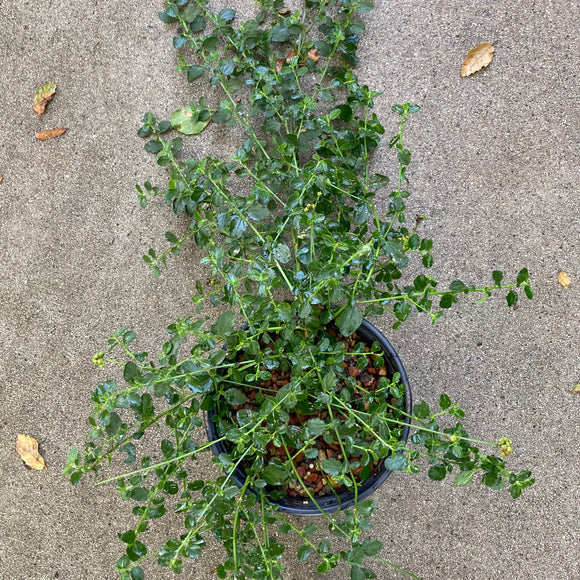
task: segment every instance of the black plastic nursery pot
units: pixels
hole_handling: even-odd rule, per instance
[[[278,504],[280,511],[294,515],[311,516],[320,515],[320,509],[329,514],[333,513],[338,510],[353,506],[355,502],[355,493],[349,489],[336,494],[332,494],[315,498],[319,507],[307,497],[294,498],[289,496],[271,502]],[[412,406],[412,397],[407,375],[399,357],[390,343],[380,332],[377,328],[364,319],[361,325],[356,332],[365,343],[378,342],[383,352],[385,365],[390,376],[398,372],[405,387],[405,398],[404,409],[407,414],[411,414]],[[358,487],[358,501],[365,499],[377,490],[385,481],[391,473],[381,461],[372,475]],[[219,439],[215,424],[211,419],[217,412],[209,410],[206,425],[208,438],[211,442]],[[245,472],[239,468],[233,474],[233,480],[241,489],[246,481]],[[215,456],[229,451],[224,443],[220,441],[212,445],[212,451]],[[407,424],[404,428],[401,440],[407,442],[410,428],[409,419],[407,419]]]

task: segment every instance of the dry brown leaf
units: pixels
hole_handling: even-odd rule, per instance
[[[308,52],[308,57],[314,61],[315,62],[319,61],[320,55],[317,49],[315,47]]]
[[[33,469],[37,470],[41,470],[45,468],[44,460],[38,451],[38,444],[37,440],[29,436],[19,434],[17,439],[16,450],[24,462]]]
[[[40,87],[35,93],[33,99],[33,105],[34,111],[38,114],[39,118],[43,114],[48,103],[52,98],[56,91],[57,85],[53,83],[49,83]]]
[[[487,66],[491,62],[494,51],[494,47],[490,42],[480,43],[477,47],[467,52],[466,59],[462,62],[461,77],[469,76],[478,71],[482,68]]]
[[[284,65],[284,59],[279,59],[277,60],[276,61],[276,65],[275,69],[278,74],[281,72],[282,68]]]
[[[56,129],[40,131],[35,134],[36,139],[44,141],[60,136],[66,132],[68,128],[58,128]]]
[[[576,384],[572,389],[568,390],[568,392],[573,393],[573,392],[578,393],[580,394],[580,384]]]
[[[290,63],[290,61],[293,57],[298,56],[298,52],[294,49],[290,49],[288,53],[286,58],[286,62],[289,63]]]
[[[3,177],[4,176],[0,175],[0,183],[2,183],[3,179]]]
[[[571,282],[571,278],[570,277],[567,273],[563,271],[559,273],[558,277],[558,281],[560,284],[564,289],[568,289],[569,286]]]

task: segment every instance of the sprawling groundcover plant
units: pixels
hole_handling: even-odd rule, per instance
[[[124,458],[122,473],[97,482],[115,481],[121,497],[134,503],[135,526],[118,535],[126,551],[115,565],[122,579],[142,580],[149,559],[180,573],[184,559],[201,556],[208,537],[219,540],[224,546],[224,560],[213,570],[219,579],[281,579],[286,565],[285,546],[292,546],[299,561],[315,558],[318,573],[346,565],[352,580],[377,577],[367,564],[370,557],[416,578],[386,558],[381,542],[368,536],[375,503],[365,491],[385,470],[415,473],[424,467],[433,481],[452,476],[454,486],[465,486],[476,480],[493,489],[506,488],[515,499],[534,481],[529,470],[511,472],[504,463],[513,446],[506,436],[493,444],[471,439],[460,422],[465,413],[444,393],[432,409],[425,401],[412,405],[403,370],[379,341],[362,332],[363,317],[391,317],[395,329],[415,310],[435,321],[464,294],[477,294],[479,303],[504,290],[509,307],[515,305],[520,289],[531,299],[528,271],[522,268],[513,282],[504,283],[501,271],[493,271],[489,284],[477,287],[458,280],[442,290],[430,273],[432,241],[420,236],[422,217],[405,220],[411,153],[404,143],[404,126],[420,107],[406,103],[393,106],[399,128],[388,144],[399,166],[393,181],[373,170],[370,158],[385,131],[372,108],[379,94],[360,82],[354,72],[358,42],[365,29],[360,13],[372,10],[372,3],[359,0],[307,0],[302,10],[293,12],[279,0],[258,0],[256,17],[238,23],[234,9],[210,10],[204,0],[179,0],[167,3],[159,18],[175,28],[174,45],[179,51],[179,67],[189,81],[207,84],[207,95],[174,112],[167,121],[146,113],[139,135],[147,140],[145,147],[169,173],[167,186],[138,186],[141,207],[159,195],[189,223],[185,236],[167,232],[167,249],[143,257],[156,276],[190,239],[203,249],[207,278],[196,282],[196,314],[182,317],[168,327],[169,337],[156,357],[135,348],[136,332],[119,329],[92,361],[99,366],[120,365],[124,381],[105,380],[93,393],[94,408],[84,452],[72,449],[65,471],[76,485],[86,474],[98,474],[105,460]],[[198,159],[184,157],[182,135],[196,135],[219,123],[241,139],[239,149],[228,158],[221,152]],[[170,511],[182,515],[184,529],[158,548],[146,547],[150,523]],[[216,470],[210,474],[195,462],[214,445]],[[300,506],[319,513],[319,519],[295,518],[287,511]],[[204,443],[201,428],[205,411],[215,440]],[[203,316],[210,304],[221,308],[213,325]],[[404,276],[409,263],[416,274]]]

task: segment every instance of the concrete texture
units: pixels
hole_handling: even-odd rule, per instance
[[[580,577],[577,549],[580,532],[579,396],[566,392],[580,381],[580,246],[578,67],[578,5],[564,0],[529,0],[454,2],[377,0],[376,11],[365,16],[368,31],[360,50],[359,78],[384,94],[377,101],[377,115],[394,131],[393,102],[413,101],[423,108],[410,124],[407,143],[413,152],[411,212],[428,215],[423,230],[435,239],[435,271],[443,285],[458,277],[467,282],[487,282],[494,268],[513,274],[524,265],[531,271],[537,298],[510,311],[499,298],[476,308],[467,301],[434,327],[418,315],[397,332],[389,331],[388,321],[375,321],[388,335],[405,363],[416,397],[434,402],[444,390],[469,413],[465,423],[471,435],[492,440],[507,434],[516,441],[512,468],[532,467],[538,483],[519,500],[483,489],[456,489],[418,477],[394,475],[375,496],[380,505],[374,531],[385,544],[384,556],[426,580],[572,580]],[[188,312],[195,279],[203,274],[194,250],[174,261],[167,276],[155,280],[139,258],[149,247],[162,245],[163,232],[185,228],[160,202],[146,211],[138,210],[134,183],[164,179],[135,134],[145,110],[163,117],[196,96],[176,71],[170,30],[156,18],[161,1],[37,0],[0,0],[0,334],[0,579],[5,580],[106,580],[116,578],[112,566],[123,550],[115,534],[131,527],[130,505],[119,500],[113,487],[71,486],[60,475],[70,446],[83,444],[91,389],[106,376],[89,362],[116,328],[124,326],[138,330],[142,347],[156,353],[166,326],[180,313]],[[13,449],[18,432],[37,437],[49,469],[43,472],[26,471]],[[492,65],[469,79],[459,78],[460,63],[468,49],[486,40],[497,47]],[[199,561],[186,564],[182,578],[208,579],[221,551],[217,544]],[[32,110],[32,96],[37,86],[54,81],[60,88],[40,122]],[[214,128],[194,144],[200,153],[233,146]],[[66,135],[43,144],[32,138],[36,130],[67,125]],[[314,565],[301,570],[289,559],[288,579],[316,578]],[[374,158],[378,169],[392,167],[385,143]],[[172,533],[169,521],[152,529],[152,543]],[[171,578],[171,572],[154,566],[146,571],[151,580]],[[559,270],[568,271],[573,282],[567,291],[556,283]],[[331,579],[348,578],[348,570],[341,568],[327,575]],[[250,0],[235,0],[234,7],[250,13]],[[380,578],[404,578],[385,568],[377,570]]]

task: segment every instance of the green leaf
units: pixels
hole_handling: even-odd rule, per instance
[[[176,18],[172,16],[166,12],[159,12],[158,15],[159,19],[163,22],[167,24],[170,23],[175,22]]]
[[[205,120],[202,121],[198,120],[198,114],[199,112],[196,107],[190,106],[174,111],[171,116],[170,121],[173,128],[182,133],[188,135],[193,135],[201,133],[210,122],[211,117],[209,117]]]
[[[216,335],[221,336],[225,336],[231,334],[234,328],[235,318],[235,313],[231,311],[227,311],[220,315],[214,325],[211,326],[211,332]]]
[[[290,35],[286,26],[280,25],[276,25],[272,30],[272,34],[271,38],[272,42],[284,42],[290,39]]]
[[[527,269],[528,268],[524,268],[518,273],[516,282],[518,286],[522,286],[521,285],[529,280],[529,273]]]
[[[230,441],[235,442],[243,438],[243,433],[240,429],[236,428],[231,428],[233,429],[228,430],[225,436],[228,441]]]
[[[143,125],[139,130],[138,129],[137,135],[142,138],[149,136],[152,132],[153,131],[152,127]]]
[[[143,569],[141,567],[137,566],[138,567],[133,568],[130,573],[131,580],[144,580],[145,576]]]
[[[264,123],[262,127],[263,131],[266,133],[270,134],[274,134],[278,132],[280,130],[281,126],[280,122],[273,118],[268,118]]]
[[[282,263],[286,263],[290,261],[291,257],[291,253],[289,247],[285,244],[278,244],[273,251],[273,255],[276,260]]]
[[[389,177],[377,173],[372,176],[369,181],[369,185],[372,189],[377,190],[383,188],[387,186],[389,182]]]
[[[320,462],[322,468],[324,472],[330,475],[338,475],[342,473],[343,469],[343,464],[335,458],[331,458],[329,459],[325,459]]]
[[[317,524],[313,522],[306,525],[303,530],[304,536],[305,534],[308,538],[316,533],[317,525]]]
[[[189,23],[193,21],[199,13],[199,7],[194,5],[189,5],[185,10],[183,14],[185,21]]]
[[[297,557],[298,561],[304,561],[309,557],[310,553],[310,546],[306,544],[304,544],[298,549],[297,553]]]
[[[358,8],[360,12],[369,12],[373,10],[374,9],[374,5],[373,1],[369,0],[363,0],[358,3]],[[415,106],[413,106],[417,108],[419,107]]]
[[[204,49],[211,52],[212,51],[216,49],[219,44],[219,40],[217,36],[213,35],[205,37],[202,43]]]
[[[315,437],[320,435],[326,431],[326,425],[323,420],[318,418],[314,418],[316,419],[311,419],[306,422],[305,426],[308,431],[310,437]]]
[[[234,10],[230,8],[225,8],[227,9],[223,9],[219,12],[218,17],[226,23],[231,21],[234,20],[235,16],[235,10]]]
[[[514,306],[517,302],[518,298],[518,294],[513,290],[510,290],[506,296],[506,300],[509,307],[510,307]]]
[[[460,471],[457,475],[453,483],[453,486],[461,487],[470,484],[474,477],[474,472],[470,471]]]
[[[197,65],[192,65],[187,68],[187,78],[188,82],[193,82],[200,78],[204,75],[204,67]]]
[[[500,286],[503,278],[503,274],[502,272],[498,270],[493,270],[492,275],[493,279],[496,286]]]
[[[254,204],[248,208],[248,216],[254,220],[257,221],[267,218],[270,214],[269,210],[265,207],[258,204]]]
[[[68,453],[67,458],[67,464],[71,464],[75,465],[77,461],[79,455],[77,447],[73,447]]]
[[[524,288],[524,292],[526,296],[528,299],[532,299],[533,297],[533,289],[529,286],[525,286]]]
[[[457,299],[454,295],[450,294],[446,294],[441,297],[440,303],[440,307],[446,309],[450,308]]]
[[[298,311],[298,317],[302,319],[303,319],[307,318],[310,314],[312,310],[312,308],[309,302],[304,302],[301,306]]]
[[[229,405],[233,405],[235,406],[244,404],[247,400],[247,398],[239,389],[235,388],[231,388],[225,391],[224,396],[226,400]]]
[[[385,468],[390,471],[404,471],[407,467],[408,463],[407,458],[404,454],[400,453],[386,457],[384,464]]]
[[[155,154],[159,152],[163,149],[163,146],[160,141],[159,141],[155,139],[147,142],[144,147],[145,151]]]
[[[400,241],[396,240],[391,240],[384,243],[385,250],[393,259],[399,267],[403,267],[407,264],[408,260],[403,247]]]
[[[184,36],[180,34],[177,35],[173,37],[173,45],[175,49],[177,49],[181,48],[187,44],[187,37]]]
[[[317,40],[314,45],[317,50],[322,57],[327,57],[331,55],[332,53],[332,46],[327,42],[323,40]]]
[[[125,364],[123,374],[124,380],[130,383],[142,381],[142,376],[139,367],[134,361],[130,361]]]
[[[228,76],[232,74],[235,70],[236,64],[234,60],[232,59],[221,59],[220,62],[219,69],[221,73],[225,76]]]
[[[262,477],[268,484],[272,485],[276,485],[280,483],[286,472],[280,467],[276,465],[272,464],[268,464],[262,471]]]
[[[362,314],[359,309],[353,306],[347,306],[339,315],[335,320],[340,332],[344,337],[348,337],[354,333],[358,329],[361,324],[363,319]]]
[[[128,546],[126,550],[129,557],[132,561],[136,561],[147,554],[147,547],[143,543],[139,541],[135,541],[134,543]]]
[[[443,464],[439,464],[431,467],[428,472],[428,477],[433,480],[438,481],[443,480],[447,474],[447,470]]]
[[[133,530],[129,530],[126,532],[121,534],[120,532],[118,535],[119,539],[124,543],[128,544],[132,544],[135,540],[137,536],[136,537],[136,532]]]
[[[377,540],[365,540],[362,545],[363,553],[364,551],[365,556],[371,556],[369,557],[375,556],[381,551],[383,547],[383,543]]]
[[[245,220],[240,217],[236,215],[232,218],[231,222],[230,233],[233,238],[241,238],[247,229],[248,224]]]
[[[109,419],[108,423],[105,428],[106,433],[111,437],[118,432],[122,425],[122,420],[116,412],[110,412],[109,415]]]
[[[431,413],[430,414],[430,409],[428,404],[424,400],[422,402],[413,406],[413,414],[419,419],[425,419],[429,417]]]
[[[174,3],[170,3],[172,4],[169,4],[165,11],[166,14],[171,17],[176,18],[178,17],[179,11],[178,6]]]
[[[501,474],[497,472],[489,472],[485,474],[482,480],[483,484],[493,489],[500,489],[504,487],[504,483],[502,479]]]
[[[142,502],[147,500],[149,495],[149,493],[147,489],[143,487],[137,487],[133,489],[132,488],[130,495],[131,499],[137,502]]]
[[[304,454],[306,458],[311,459],[317,458],[319,453],[317,448],[313,447],[309,448],[304,451]]]
[[[510,494],[514,500],[521,496],[522,492],[522,488],[521,486],[517,484],[513,484],[510,488]]]
[[[449,290],[452,292],[459,292],[463,291],[467,289],[467,287],[463,282],[459,280],[454,280],[450,285]]]
[[[165,237],[167,241],[173,244],[175,244],[179,242],[179,240],[176,235],[169,231],[165,233]]]
[[[440,397],[440,402],[439,402],[441,409],[445,410],[448,409],[451,405],[451,400],[450,398],[447,394],[443,393]]]
[[[399,161],[402,165],[409,165],[411,158],[411,153],[408,149],[403,149],[399,151],[397,156]]]

